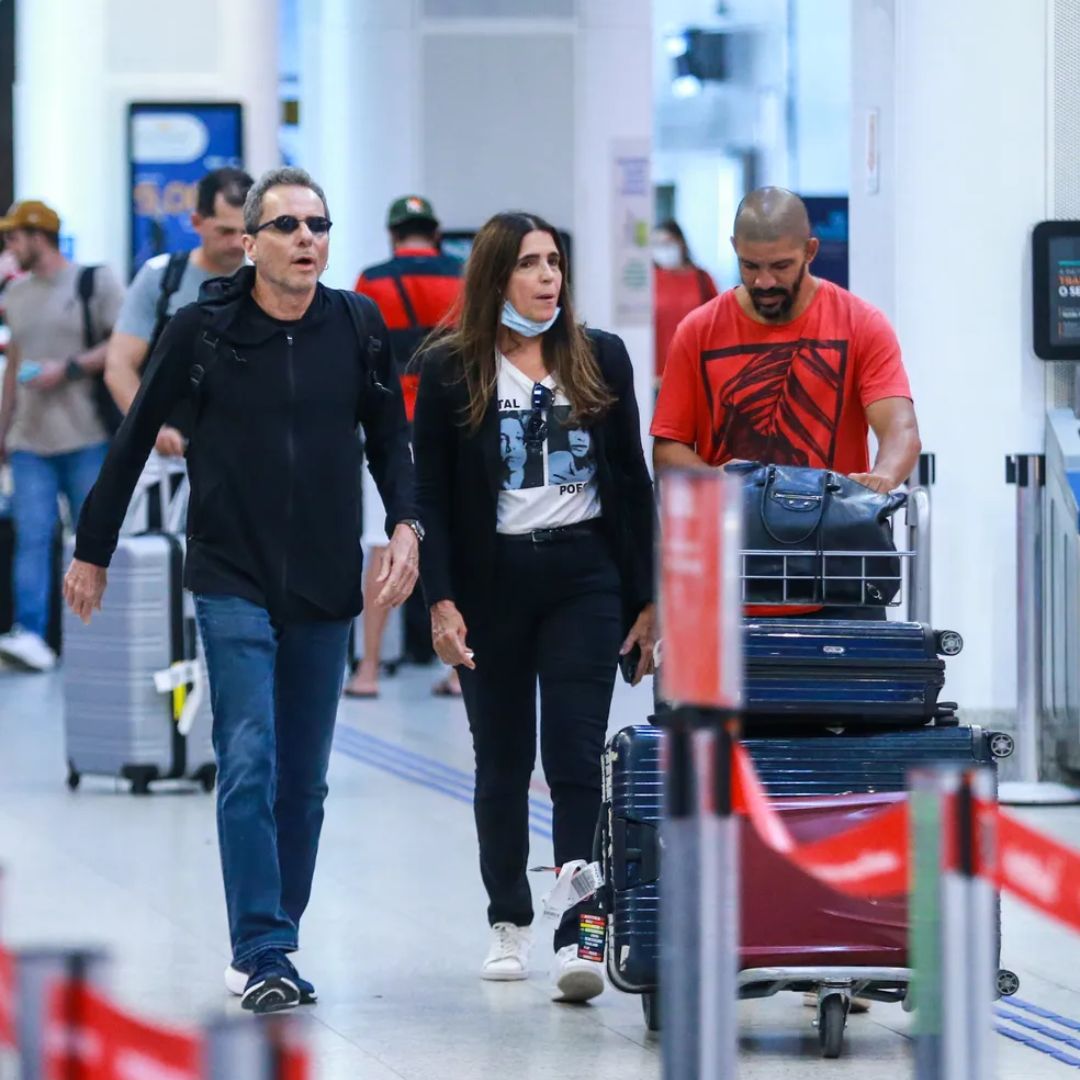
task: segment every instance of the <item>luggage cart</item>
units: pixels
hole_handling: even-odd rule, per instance
[[[897,551],[807,551],[745,550],[740,554],[743,603],[795,608],[810,605],[903,610],[908,622],[931,625],[930,545],[931,517],[929,489],[918,486],[909,489],[903,522],[896,520]],[[621,824],[612,812],[612,801],[620,782],[613,777],[613,762],[629,749],[626,745],[605,755],[603,810],[597,836],[597,851],[607,874],[616,860],[637,853],[645,892],[631,903],[616,901],[611,880],[605,886],[609,941],[607,967],[610,980],[621,991],[640,994],[646,1028],[656,1032],[662,1023],[655,975],[649,982],[647,962],[636,971],[626,966],[626,948],[615,924],[620,907],[631,923],[648,933],[659,908],[659,854],[658,835],[660,790],[659,765],[654,787],[644,783],[638,791],[648,800],[656,797],[655,818],[648,812]],[[746,965],[738,974],[737,985],[740,999],[769,997],[783,991],[817,994],[814,1021],[824,1058],[840,1057],[850,1004],[854,997],[885,1003],[900,1003],[908,1012],[914,1007],[910,992],[913,970],[900,963]],[[972,744],[981,744],[990,763],[1012,755],[1014,739],[1006,733],[956,728],[955,717],[945,714],[932,725],[971,733]],[[939,653],[954,657],[964,647],[960,634],[945,630],[935,637]],[[997,995],[1010,996],[1019,990],[1019,978],[1006,968],[998,970]],[[767,581],[777,593],[763,598],[760,584]],[[877,599],[883,588],[896,594],[887,603]],[[659,673],[663,644],[657,645],[657,668]],[[654,840],[658,851],[648,854]],[[896,952],[906,960],[905,949]]]

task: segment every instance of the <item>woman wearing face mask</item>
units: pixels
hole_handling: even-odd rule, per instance
[[[425,349],[413,431],[418,494],[426,529],[421,569],[438,656],[459,670],[476,759],[475,813],[492,936],[480,976],[498,982],[527,978],[533,908],[528,878],[529,788],[536,752],[536,701],[539,682],[541,759],[552,796],[555,864],[589,858],[601,797],[601,760],[618,657],[641,648],[634,681],[651,672],[654,635],[652,592],[653,494],[642,450],[631,362],[619,337],[577,325],[566,280],[563,246],[556,230],[535,215],[503,212],[480,229],[469,257],[456,325]],[[555,932],[554,999],[583,1002],[604,990],[603,964],[578,955],[578,942],[597,910],[588,904],[570,910]],[[593,462],[570,483],[552,454]],[[505,433],[519,426],[525,440],[512,462],[505,459],[517,446]]]
[[[654,274],[655,377],[658,385],[663,373],[668,348],[678,325],[691,311],[718,295],[716,285],[708,272],[692,263],[682,228],[673,220],[668,220],[655,227],[652,238]]]

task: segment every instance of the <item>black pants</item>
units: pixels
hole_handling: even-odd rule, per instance
[[[542,765],[552,796],[554,857],[557,866],[574,859],[591,859],[593,837],[601,802],[601,765],[621,634],[621,606],[618,570],[600,531],[581,527],[552,541],[500,537],[496,570],[496,593],[500,606],[489,625],[469,626],[469,642],[475,654],[476,671],[460,669],[463,694],[473,739],[476,763],[475,808],[482,877],[489,896],[488,921],[531,925],[533,908],[527,873],[529,842],[529,785],[535,760],[537,680],[540,688],[540,738]],[[597,910],[592,904],[569,910],[555,934],[555,950],[578,941],[578,915]]]

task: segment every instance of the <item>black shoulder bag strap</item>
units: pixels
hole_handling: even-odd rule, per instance
[[[409,325],[409,329],[420,329],[421,325],[418,319],[414,308],[405,286],[404,282],[400,276],[395,274],[391,277],[402,303]]]

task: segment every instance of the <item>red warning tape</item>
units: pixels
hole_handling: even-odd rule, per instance
[[[201,1075],[202,1043],[197,1035],[144,1021],[126,1014],[90,987],[65,981],[57,984],[50,994],[45,1042],[45,1080],[191,1080],[198,1080]]]
[[[763,841],[816,879],[839,892],[861,898],[901,895],[909,888],[909,816],[907,802],[889,807],[861,824],[831,837],[800,846],[793,838],[763,789],[748,751],[736,741],[733,751],[732,786],[733,810],[746,815]],[[976,801],[972,842],[976,873],[993,881],[998,889],[1010,892],[1080,933],[1080,853],[1001,811],[995,802]],[[945,814],[944,866],[956,866],[954,809]]]
[[[802,845],[793,839],[764,791],[749,754],[737,741],[733,751],[733,809],[746,815],[763,841],[816,879],[839,892],[857,897],[878,897],[900,895],[908,890],[908,815],[906,802],[890,807],[862,823],[837,835]]]
[[[0,1047],[16,1048],[15,1012],[15,968],[13,956],[0,945]]]
[[[1080,932],[1080,853],[1033,829],[1016,819],[988,805],[978,809],[984,820],[991,814],[997,821],[997,854],[995,880],[1000,889],[1009,891],[1043,912]]]

